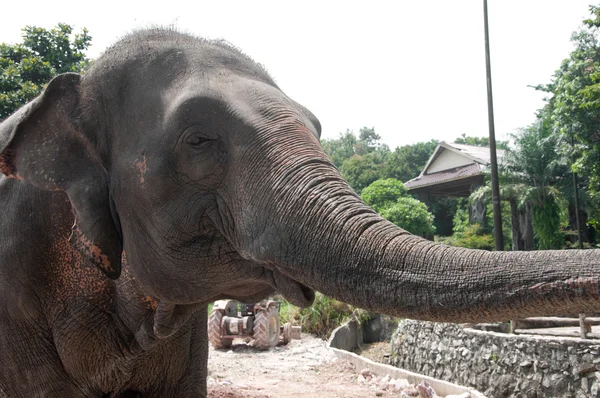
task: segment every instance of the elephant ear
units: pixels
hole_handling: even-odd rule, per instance
[[[68,73],[57,76],[52,80],[42,94],[20,109],[0,124],[0,170],[8,177],[23,180],[42,190],[62,190],[68,195],[76,219],[71,238],[73,245],[85,255],[109,277],[115,279],[120,276],[122,243],[111,212],[108,175],[89,137],[84,134],[78,123],[78,117],[81,113],[79,88],[81,79],[80,74]]]

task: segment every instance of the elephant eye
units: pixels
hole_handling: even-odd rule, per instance
[[[213,140],[204,136],[200,134],[193,134],[187,137],[187,144],[193,147],[200,147],[209,142],[213,141]]]

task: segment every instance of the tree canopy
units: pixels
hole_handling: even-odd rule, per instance
[[[367,187],[362,191],[361,198],[376,211],[379,211],[396,203],[399,197],[408,196],[408,191],[402,182],[396,179],[390,178],[386,179],[381,179],[374,182]]]
[[[435,231],[433,224],[434,216],[428,210],[425,204],[409,196],[407,190],[399,180],[391,178],[375,181],[363,190],[361,198],[383,217],[404,229],[414,234],[427,237],[432,236]]]
[[[33,26],[26,26],[23,30],[23,43],[11,44],[4,43],[0,44],[0,120],[4,119],[21,106],[37,96],[42,90],[46,83],[59,73],[70,72],[81,72],[91,61],[85,57],[84,52],[89,46],[92,38],[84,27],[80,33],[73,33],[73,28],[69,25],[61,23],[49,30]]]
[[[538,119],[549,126],[556,135],[557,143],[555,149],[565,158],[574,160],[572,167],[583,178],[582,185],[587,187],[587,192],[595,204],[588,203],[588,211],[595,214],[596,219],[600,217],[597,204],[600,199],[600,12],[600,6],[590,6],[590,12],[592,17],[583,21],[582,27],[572,34],[571,40],[575,48],[561,64],[559,68],[554,74],[549,84],[535,86],[539,89],[552,95],[546,99],[546,106],[539,111]]]
[[[381,142],[381,137],[376,133],[374,128],[362,127],[358,136],[351,130],[339,134],[337,139],[322,139],[322,147],[351,186],[359,195],[366,186],[379,179],[393,178],[403,181],[407,181],[419,175],[439,141],[424,142],[397,147],[392,153],[389,147]]]
[[[481,137],[467,136],[464,132],[461,136],[455,139],[454,143],[475,146],[485,147],[489,147],[489,136]],[[496,140],[496,148],[505,150],[508,149],[508,141]]]
[[[394,178],[404,182],[409,180],[418,176],[429,160],[439,142],[436,140],[432,140],[425,142],[419,142],[415,144],[398,147],[391,153],[383,171],[382,178]]]

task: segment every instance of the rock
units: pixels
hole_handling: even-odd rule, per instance
[[[360,373],[363,377],[368,378],[369,378],[373,376],[373,372],[366,368],[362,370],[361,371]]]
[[[415,397],[419,396],[419,391],[414,388],[415,387],[411,387],[407,389],[400,393],[400,397],[406,398],[411,397]]]
[[[584,363],[580,365],[577,371],[577,374],[580,376],[586,375],[589,373],[595,372],[597,369],[596,370],[596,365],[589,363]]]
[[[379,391],[374,394],[378,397],[383,396],[383,392]]]
[[[437,396],[436,392],[434,390],[431,386],[427,381],[421,381],[416,387],[419,393],[422,398],[432,398]]]
[[[465,392],[459,395],[447,395],[446,398],[471,398],[471,394],[469,392]]]
[[[405,379],[397,379],[394,384],[394,388],[399,391],[406,389],[407,389],[410,387],[410,383]]]
[[[592,384],[590,391],[592,397],[597,397],[598,395],[599,387],[597,382],[595,380]]]
[[[587,393],[589,388],[588,383],[588,379],[585,377],[584,376],[581,380],[581,389],[586,393]]]

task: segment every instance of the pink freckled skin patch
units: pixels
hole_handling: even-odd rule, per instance
[[[143,155],[141,160],[135,161],[134,165],[138,171],[140,176],[140,184],[144,184],[145,180],[144,176],[147,171],[147,166],[146,159],[145,155]]]
[[[13,165],[14,151],[9,149],[8,149],[0,154],[0,171],[4,174],[9,178],[16,178],[21,179],[16,172]]]
[[[158,301],[154,299],[150,296],[145,296],[142,300],[148,307],[149,308],[153,310],[156,310],[158,306]]]
[[[90,241],[82,232],[78,227],[75,227],[73,231],[73,246],[82,253],[89,257],[91,261],[103,271],[109,273],[114,273],[115,271],[111,264],[111,263],[107,256],[103,254],[100,248],[95,244]]]

